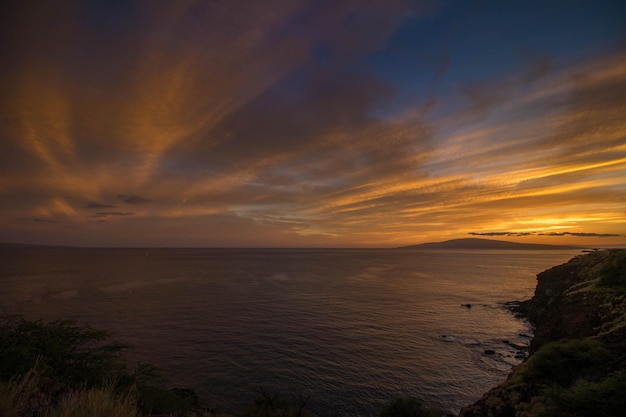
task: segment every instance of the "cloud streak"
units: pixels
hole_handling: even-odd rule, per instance
[[[323,2],[243,2],[236,8],[220,2],[71,2],[36,9],[20,2],[4,20],[1,48],[9,63],[0,70],[0,215],[0,232],[19,240],[61,239],[68,244],[112,245],[133,238],[136,245],[394,246],[469,234],[523,238],[599,238],[620,242],[626,233],[624,176],[626,172],[626,61],[622,50],[609,50],[568,59],[523,49],[514,55],[518,65],[483,79],[459,76],[459,53],[451,36],[443,53],[433,50],[426,32],[410,54],[441,57],[436,65],[401,55],[415,73],[407,80],[385,67],[389,54],[377,59],[377,53],[400,48],[397,37],[446,11],[435,2],[398,1],[357,4],[351,1]],[[68,226],[61,233],[42,222],[15,219],[50,219]],[[95,218],[107,219],[104,227],[89,222]]]
[[[89,202],[83,207],[87,208],[96,209],[109,208],[113,208],[117,207],[115,205],[98,202]]]
[[[131,212],[129,212],[109,211],[107,212],[96,212],[95,214],[88,216],[91,217],[106,217],[125,216],[131,216],[135,214]]]
[[[547,236],[560,237],[564,236],[585,237],[597,237],[601,238],[618,237],[626,237],[622,234],[608,233],[580,232],[546,232],[536,231],[528,232],[471,232],[467,234],[474,236],[543,236]]]
[[[150,202],[150,200],[133,194],[117,194],[117,198],[125,203],[134,205],[137,204],[144,204]]]

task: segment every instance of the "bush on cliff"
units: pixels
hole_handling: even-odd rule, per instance
[[[607,287],[626,287],[626,251],[611,251],[609,257],[600,272],[600,276],[599,285]]]
[[[599,381],[577,380],[573,385],[567,388],[555,386],[545,389],[544,394],[545,399],[544,404],[545,410],[541,413],[541,417],[557,417],[565,415],[573,417],[609,417],[622,415],[626,410],[626,371],[618,371]]]
[[[527,360],[523,367],[522,378],[526,384],[540,385],[553,384],[564,387],[568,386],[575,380],[581,377],[587,376],[610,358],[610,354],[603,344],[595,340],[589,339],[572,339],[549,343],[541,348]]]

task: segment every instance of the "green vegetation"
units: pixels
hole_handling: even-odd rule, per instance
[[[626,251],[612,251],[611,255],[607,261],[602,267],[600,273],[600,279],[598,285],[608,287],[626,289]]]
[[[164,381],[153,366],[141,364],[132,370],[127,367],[122,355],[127,346],[110,340],[107,332],[79,325],[71,321],[57,321],[46,323],[42,321],[28,321],[20,316],[3,317],[0,326],[0,417],[29,416],[57,417],[82,416],[104,417],[148,415],[152,413],[183,416],[212,415],[201,407],[197,398],[188,391],[168,389]]]
[[[0,357],[4,358],[0,364],[0,380],[6,380],[16,375],[23,375],[37,364],[38,371],[44,376],[71,387],[82,385],[88,388],[101,385],[106,381],[117,381],[127,375],[126,365],[120,354],[127,346],[113,342],[107,342],[108,332],[95,330],[88,326],[78,326],[70,321],[55,321],[50,323],[28,321],[19,316],[8,316],[0,327]]]
[[[547,344],[529,358],[521,369],[521,376],[525,384],[539,385],[554,384],[563,387],[567,387],[577,378],[591,374],[595,371],[610,358],[610,354],[601,342],[589,339],[574,339],[570,340],[563,340]]]
[[[540,417],[556,417],[565,415],[573,417],[607,417],[623,415],[626,408],[626,371],[617,371],[598,381],[592,381],[580,379],[568,387],[555,386],[544,389],[545,408]]]
[[[614,417],[621,416],[626,408],[626,371],[613,369],[615,358],[601,342],[589,338],[564,340],[546,344],[515,370],[506,382],[489,393],[483,400],[465,409],[460,415],[465,416],[482,416],[551,417],[566,416],[579,417],[610,416]]]
[[[576,339],[550,343],[531,356],[520,372],[526,382],[537,389],[538,395],[534,402],[542,405],[536,414],[541,417],[555,417],[565,415],[574,417],[611,416],[620,416],[626,408],[626,398],[623,394],[626,390],[626,372],[622,370],[610,371],[612,361],[615,359],[601,342],[591,339]]]

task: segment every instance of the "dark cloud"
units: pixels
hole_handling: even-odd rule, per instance
[[[467,234],[475,236],[511,236],[516,234],[513,232],[470,232]]]
[[[20,220],[27,222],[42,223],[60,223],[60,221],[55,219],[50,218],[34,217],[32,218],[21,218]]]
[[[112,212],[96,212],[95,214],[88,216],[91,217],[104,217],[123,216],[130,216],[135,214],[131,212],[128,212],[110,211]]]
[[[150,202],[151,200],[132,194],[117,194],[117,198],[122,201],[128,204],[142,204]]]
[[[585,237],[624,237],[625,235],[620,234],[604,233],[582,232],[542,232],[538,231],[526,232],[522,232],[507,231],[503,232],[471,232],[467,234],[474,236],[547,236],[560,237],[564,236]]]
[[[598,160],[605,160],[607,150],[613,151],[615,156],[625,153],[619,151],[624,142],[623,130],[625,126],[626,102],[626,80],[622,74],[626,65],[626,60],[616,61],[611,59],[598,63],[597,67],[581,71],[573,75],[571,79],[573,91],[563,100],[563,107],[567,109],[566,117],[554,135],[548,137],[551,145],[561,145],[563,157],[569,158],[592,155]],[[622,56],[626,56],[626,49],[621,51]]]
[[[537,234],[534,232],[470,232],[467,234],[471,235],[476,236],[527,236]]]
[[[89,202],[83,207],[93,209],[109,208],[113,208],[117,207],[116,205],[103,203],[99,202]]]
[[[302,73],[298,79],[291,79],[275,86],[228,117],[210,134],[214,137],[221,138],[219,145],[210,147],[204,154],[197,154],[198,149],[194,149],[195,154],[203,157],[214,166],[223,166],[228,163],[249,164],[251,160],[260,160],[276,154],[302,151],[315,144],[321,145],[326,136],[341,130],[345,132],[365,127],[373,122],[371,112],[392,98],[395,92],[392,88],[381,80],[367,73],[315,71]]]
[[[623,237],[625,236],[620,234],[604,233],[596,233],[574,232],[550,232],[546,233],[538,233],[538,235],[545,236],[566,236],[587,237]]]

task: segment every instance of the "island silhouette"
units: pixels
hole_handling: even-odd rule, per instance
[[[577,246],[540,244],[522,243],[490,239],[472,238],[463,238],[437,242],[433,242],[399,247],[398,249],[418,249],[422,250],[439,249],[478,249],[495,250],[499,249],[504,250],[513,250],[517,249],[522,250],[526,249],[539,250],[572,249],[582,249],[582,247]]]

